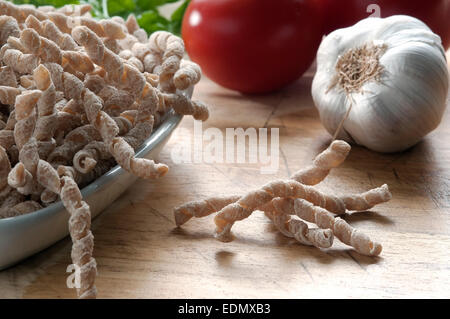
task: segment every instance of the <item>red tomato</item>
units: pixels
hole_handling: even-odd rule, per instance
[[[320,11],[316,0],[192,0],[189,5],[185,14],[182,26],[182,36],[185,42],[186,49],[191,59],[199,64],[206,75],[214,81],[225,87],[247,93],[258,93],[271,91],[287,85],[301,76],[311,64],[314,58],[321,39],[321,20]]]
[[[445,48],[449,48],[450,44],[450,0],[359,0],[320,0],[322,8],[326,21],[324,24],[325,28],[324,32],[328,33],[336,29],[350,26],[362,19],[379,13],[379,16],[384,17],[401,14],[412,16],[421,20],[425,23],[436,33],[441,36],[442,41]]]

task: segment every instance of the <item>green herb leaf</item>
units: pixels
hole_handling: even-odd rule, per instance
[[[153,32],[160,30],[168,30],[171,22],[159,14],[159,12],[155,10],[148,10],[143,13],[137,17],[138,22],[140,26],[150,34]]]
[[[180,0],[136,0],[137,7],[141,9],[142,11],[153,10],[162,5],[169,3],[173,3],[178,1]]]
[[[181,28],[184,15],[188,5],[189,5],[190,1],[191,0],[185,0],[172,14],[171,16],[172,32],[177,34],[181,34]]]
[[[108,0],[107,3],[108,13],[110,17],[115,16],[127,16],[130,12],[134,12],[136,8],[136,3],[132,0]]]

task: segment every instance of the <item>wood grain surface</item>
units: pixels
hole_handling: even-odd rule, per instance
[[[355,146],[344,164],[332,172],[318,188],[338,194],[360,192],[387,183],[393,194],[392,200],[369,211],[346,216],[349,223],[381,242],[384,248],[380,257],[375,258],[363,256],[336,240],[332,248],[322,250],[302,245],[279,234],[262,213],[256,212],[246,220],[235,224],[233,229],[236,239],[230,243],[222,243],[213,238],[213,216],[189,221],[181,228],[175,228],[172,208],[187,201],[218,194],[239,194],[277,178],[285,178],[308,163],[329,144],[330,137],[321,125],[310,95],[311,71],[292,86],[278,93],[262,96],[245,96],[219,87],[207,79],[202,79],[193,96],[211,105],[211,117],[202,128],[216,127],[224,133],[226,128],[280,128],[279,170],[274,175],[261,174],[259,164],[239,164],[173,163],[170,150],[193,143],[193,120],[185,117],[158,159],[171,167],[168,175],[157,181],[139,181],[97,218],[93,223],[95,239],[95,257],[99,265],[97,283],[100,298],[299,298],[322,297],[329,298],[352,297],[366,298],[373,297],[450,297],[450,115],[447,111],[442,124],[419,144],[405,152],[387,155],[380,154]],[[75,290],[66,288],[66,268],[70,261],[70,239],[66,238],[48,249],[0,273],[0,298],[76,298]]]

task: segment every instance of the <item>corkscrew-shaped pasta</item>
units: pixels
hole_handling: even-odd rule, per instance
[[[15,87],[4,86],[0,86],[0,103],[10,105],[14,105],[17,94],[18,96],[21,92],[20,89],[19,89]]]
[[[332,246],[334,237],[332,231],[328,229],[325,230],[316,228],[309,228],[307,224],[301,220],[292,218],[281,209],[278,206],[277,198],[272,201],[274,209],[264,211],[265,215],[270,219],[271,219],[276,228],[284,235],[295,239],[302,244],[310,246],[314,246],[320,248],[328,248]]]
[[[14,71],[11,67],[7,66],[5,66],[0,68],[0,86],[10,87],[13,88],[17,88],[17,79]]]
[[[15,5],[7,1],[0,0],[0,15],[4,15],[13,17],[18,23],[23,23],[28,16],[31,15],[35,16],[38,20],[44,20],[47,18],[46,14],[34,8]]]
[[[38,90],[33,90],[29,91],[25,91],[16,97],[15,106],[15,116],[17,123],[15,124],[14,131],[15,143],[20,151],[23,146],[30,138],[33,134],[35,126],[36,120],[36,114],[35,107],[42,93]]]
[[[60,31],[56,25],[52,21],[48,20],[40,21],[32,15],[29,15],[26,20],[25,23],[28,28],[32,28],[42,36],[52,41],[58,45],[62,50],[77,50],[78,46],[71,36]]]
[[[1,197],[0,198],[1,203],[0,204],[0,216],[2,216],[2,212],[3,212],[25,200],[25,196],[14,189],[12,189]]]
[[[176,72],[173,77],[174,84],[177,89],[184,90],[193,85],[198,83],[201,78],[201,70],[199,66],[195,63],[186,60],[182,60],[180,64],[180,68]]]
[[[7,43],[7,41],[10,36],[17,37],[19,36],[20,30],[17,20],[12,17],[6,15],[2,15],[1,17],[0,15],[0,46],[2,46]]]
[[[356,251],[364,255],[375,256],[380,254],[382,249],[381,244],[374,242],[366,235],[352,227],[344,220],[335,216],[326,210],[301,199],[285,198],[278,198],[272,202],[279,209],[279,213],[286,216],[291,215],[295,215],[306,221],[314,223],[321,228],[331,230],[336,237],[344,243],[355,248]]]
[[[0,208],[0,218],[4,218],[13,217],[30,213],[31,212],[41,209],[43,207],[37,202],[32,200],[28,200],[26,201],[22,201],[13,206],[10,207]]]
[[[4,197],[2,195],[9,192],[10,189],[8,183],[8,175],[11,169],[11,165],[6,151],[1,145],[0,147],[0,197]]]
[[[26,28],[20,32],[20,39],[21,43],[26,50],[39,57],[41,63],[54,63],[61,66],[66,70],[77,75],[77,71],[84,74],[94,71],[94,65],[87,55],[80,51],[73,51],[74,48],[68,51],[62,50],[58,44],[51,40],[39,35],[37,31],[31,28]],[[59,42],[63,41],[67,37],[71,38],[68,34],[61,39],[56,35],[51,37]],[[45,26],[51,25],[50,23]],[[65,47],[68,45],[62,45]]]
[[[380,255],[382,248],[381,244],[373,241],[366,235],[352,227],[344,220],[338,217],[334,218],[330,213],[320,207],[316,207],[302,200],[295,200],[294,208],[295,214],[301,218],[316,223],[319,227],[324,228],[331,229],[336,237],[342,241],[342,242],[355,248],[355,250],[362,254],[372,256]]]
[[[148,136],[151,132],[153,128],[153,114],[155,111],[159,102],[158,97],[155,91],[148,83],[145,88],[136,114],[131,121],[136,125],[131,130],[127,131],[124,137],[124,141],[134,150],[143,143],[145,136]],[[82,173],[86,173],[93,169],[99,159],[107,159],[111,156],[108,152],[109,146],[103,142],[94,142],[87,145],[81,150],[75,154],[73,161],[75,169]],[[130,117],[130,113],[126,114],[121,114],[121,116],[114,119],[117,125],[120,122],[131,124]],[[119,129],[119,135],[121,135]]]
[[[82,200],[79,188],[90,183],[116,164],[139,177],[153,178],[165,175],[168,166],[147,159],[135,158],[135,151],[150,135],[165,113],[172,108],[178,113],[191,115],[204,121],[208,115],[206,107],[199,102],[193,102],[176,89],[173,79],[181,64],[186,71],[177,72],[177,82],[182,90],[198,82],[199,68],[192,64],[181,62],[184,51],[182,39],[163,33],[149,40],[144,30],[139,28],[133,15],[126,21],[119,17],[98,21],[88,15],[90,5],[68,6],[59,9],[49,6],[38,8],[31,5],[19,6],[0,0],[0,217],[12,217],[38,210],[60,199],[70,214],[69,229],[73,241],[72,261],[81,268],[81,287],[78,292],[80,298],[96,297],[95,279],[96,265],[92,256],[93,238],[90,228],[90,208]],[[136,44],[141,44],[146,48],[141,52]]]
[[[94,169],[98,161],[108,159],[112,157],[109,151],[109,147],[105,142],[101,141],[93,141],[83,147],[83,149],[79,151],[74,155],[73,160],[73,166],[78,172],[86,174]]]
[[[2,60],[4,64],[11,67],[12,69],[20,74],[28,74],[32,72],[39,64],[39,57],[35,55],[31,54],[25,54],[20,51],[16,49],[6,49],[2,56]]]
[[[216,235],[219,240],[226,241],[230,239],[230,230],[235,221],[238,221],[248,217],[253,211],[269,202],[273,199],[279,197],[288,197],[304,199],[314,205],[322,207],[326,210],[336,214],[340,214],[345,213],[346,209],[352,210],[361,208],[368,209],[380,203],[386,202],[391,199],[391,195],[388,189],[387,184],[363,194],[351,196],[353,198],[357,198],[362,202],[364,202],[364,206],[352,206],[354,201],[348,202],[349,206],[347,207],[345,201],[338,197],[330,195],[326,195],[309,186],[304,185],[295,181],[276,181],[267,184],[258,190],[247,193],[236,202],[232,203],[221,209],[215,217],[216,229]]]
[[[100,37],[88,28],[84,26],[76,26],[72,31],[72,36],[74,40],[85,48],[86,52],[93,62],[103,67],[108,73],[112,81],[118,82],[123,73],[124,69],[123,63],[118,55],[117,55],[106,47]]]
[[[340,140],[336,140],[331,143],[329,147],[318,155],[315,158],[312,165],[295,173],[291,178],[292,179],[305,185],[315,185],[319,183],[327,176],[331,169],[339,166],[346,158],[350,150],[350,146],[345,142]],[[239,200],[240,196],[236,195],[229,195],[231,196],[213,197],[199,201],[190,202],[175,208],[174,213],[175,219],[177,226],[180,226],[193,217],[204,217],[220,210],[226,206]]]
[[[60,165],[65,165],[70,164],[72,159],[76,152],[77,152],[89,143],[93,141],[98,141],[102,139],[98,131],[94,126],[89,124],[77,128],[71,131],[65,138],[63,144],[55,148],[55,149],[48,157],[48,162]]]
[[[19,161],[9,173],[8,178],[8,182],[10,186],[16,188],[21,194],[28,195],[39,195],[43,190],[42,186],[37,182],[36,175],[39,159],[38,145],[35,138],[30,138],[19,151]]]
[[[67,176],[61,176],[61,189],[60,196],[63,203],[70,215],[69,224],[69,231],[73,243],[71,256],[73,263],[79,267],[80,274],[80,283],[81,287],[77,290],[80,299],[94,298],[98,295],[95,285],[95,278],[97,273],[96,262],[93,256],[94,237],[90,229],[91,219],[91,215],[89,207],[86,202],[82,201],[81,193],[77,185],[73,179]]]
[[[86,89],[84,96],[84,103],[87,116],[90,123],[91,123],[97,128],[101,135],[104,142],[110,144],[110,151],[120,166],[126,170],[142,178],[153,178],[162,176],[168,171],[168,167],[163,164],[156,164],[151,160],[140,158],[134,158],[134,150],[122,137],[118,136],[118,128],[116,124],[105,112],[101,111],[102,105],[102,101],[92,92]],[[99,118],[104,120],[100,121],[99,122]]]
[[[56,101],[56,90],[54,85],[51,80],[50,73],[46,67],[41,64],[34,70],[33,75],[34,81],[38,90],[40,90],[42,93],[37,102],[37,113],[38,117],[36,122],[36,126],[34,132],[34,137],[39,141],[49,141],[53,138],[55,130],[57,126],[57,115],[54,108]]]
[[[184,44],[181,38],[175,36],[169,32],[161,31],[152,33],[149,39],[149,49],[162,56],[162,60],[161,67],[158,73],[160,80],[161,90],[168,92],[175,92],[175,87],[173,83],[173,77],[180,67],[180,63],[184,54]]]
[[[209,112],[207,107],[201,102],[197,101],[193,101],[187,98],[184,94],[178,93],[174,94],[163,94],[163,98],[165,103],[165,108],[173,108],[176,113],[186,115],[193,115],[194,119],[203,121],[207,120],[209,116]]]
[[[227,241],[231,240],[230,231],[234,222],[247,218],[253,211],[269,202],[273,199],[279,197],[286,197],[301,198],[309,201],[316,205],[324,206],[326,209],[335,213],[345,213],[345,206],[342,200],[338,197],[324,194],[310,186],[304,185],[295,181],[288,181],[278,180],[266,184],[259,189],[250,192],[243,196],[236,202],[228,205],[220,210],[215,217],[216,229],[216,237],[222,241]]]
[[[324,180],[329,173],[332,168],[335,168],[342,164],[350,151],[351,147],[345,141],[337,140],[332,142],[328,148],[317,156],[313,161],[312,165],[304,169],[300,170],[290,177],[290,178],[299,182],[306,185],[315,185],[319,183]]]
[[[230,231],[234,222],[246,218],[255,210],[263,210],[267,216],[273,221],[275,226],[286,236],[295,238],[301,243],[324,248],[332,246],[333,234],[343,242],[353,247],[362,254],[374,256],[381,252],[381,245],[372,241],[365,235],[354,229],[343,220],[335,217],[330,213],[341,214],[348,210],[365,210],[391,199],[391,195],[386,185],[361,194],[341,197],[326,195],[305,184],[317,184],[325,178],[331,169],[338,166],[344,161],[351,147],[343,141],[334,141],[327,150],[318,155],[311,166],[294,174],[289,181],[276,181],[265,185],[260,189],[250,192],[243,196],[212,197],[202,201],[191,202],[175,208],[174,213],[177,227],[183,224],[193,217],[202,217],[218,211],[215,217],[216,229],[216,237],[224,242],[232,239]],[[293,219],[289,216],[294,214],[309,222],[315,223],[326,231],[311,229],[301,220]],[[294,203],[298,207],[294,209]]]
[[[159,73],[161,71],[161,67],[162,59],[160,54],[156,52],[152,52],[150,48],[150,43],[142,43],[136,41],[131,47],[130,52],[122,53],[127,60],[133,57],[133,56],[140,60],[144,68],[144,71],[151,73]]]

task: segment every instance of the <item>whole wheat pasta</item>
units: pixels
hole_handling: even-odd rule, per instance
[[[134,103],[136,98],[130,93],[124,90],[118,89],[110,85],[105,85],[97,95],[104,101],[104,109],[108,114],[113,116],[117,116],[124,111],[130,108]]]
[[[8,193],[9,191],[8,179],[8,175],[11,169],[11,165],[7,154],[5,149],[1,146],[0,147],[0,198],[4,193]]]
[[[35,55],[40,57],[42,63],[53,63],[56,65],[62,65],[67,70],[69,70],[78,77],[78,73],[86,73],[94,71],[94,66],[88,57],[88,56],[83,53],[75,51],[64,51],[59,48],[59,46],[52,41],[40,36],[34,29],[28,28],[21,31],[20,38],[21,42],[26,49],[28,51]],[[63,82],[67,75],[62,73],[61,77]],[[58,67],[52,71],[61,72],[61,71]],[[70,84],[65,86],[70,87]]]
[[[16,188],[19,193],[26,195],[39,195],[43,190],[42,186],[36,180],[35,176],[37,169],[39,158],[36,140],[32,137],[23,147],[19,152],[19,161],[9,173],[8,176],[8,184],[12,187]]]
[[[193,85],[199,82],[201,77],[201,70],[199,66],[195,63],[186,60],[182,60],[180,66],[179,70],[177,70],[173,77],[174,84],[177,89],[184,90]]]
[[[4,86],[0,86],[0,103],[9,105],[13,105],[15,102],[16,96],[20,94],[21,93],[20,89],[16,88],[17,87]]]
[[[306,185],[315,185],[319,183],[324,180],[329,173],[332,168],[336,168],[344,162],[349,153],[351,148],[350,145],[343,141],[339,140],[334,140],[327,149],[318,155],[313,161],[312,165],[293,174],[290,178],[299,182]]]
[[[6,218],[18,216],[30,213],[38,210],[42,208],[42,204],[41,206],[38,202],[31,200],[27,200],[29,201],[22,201],[11,207],[1,208],[0,209],[0,218]]]
[[[153,114],[155,113],[157,108],[159,104],[159,98],[157,93],[155,89],[150,85],[146,84],[142,94],[136,116],[133,122],[134,122],[135,126],[129,131],[125,137],[125,141],[134,149],[143,143],[143,136],[148,136],[151,132],[153,130],[154,120]]]
[[[277,208],[279,214],[284,215],[283,218],[289,219],[288,215],[295,215],[304,220],[317,224],[320,228],[330,230],[339,239],[344,243],[355,248],[356,251],[362,254],[370,256],[376,256],[380,254],[382,249],[381,244],[372,241],[368,236],[353,228],[342,219],[335,216],[326,210],[301,199],[285,198],[277,198],[272,201],[273,206]],[[283,234],[287,235],[284,231]]]
[[[336,217],[326,210],[320,207],[315,206],[308,202],[300,199],[284,198],[277,201],[281,202],[280,205],[286,207],[284,210],[286,214],[294,214],[307,221],[317,224],[320,228],[327,229],[331,229],[334,235],[344,243],[355,248],[356,251],[362,254],[370,256],[376,256],[380,254],[382,249],[381,244],[373,241],[366,235],[352,227],[344,220],[338,217]]]
[[[99,21],[92,19],[88,13],[90,6],[67,6],[59,9],[49,6],[38,8],[31,5],[19,6],[0,0],[0,165],[0,217],[11,217],[35,211],[56,201],[59,197],[71,215],[69,229],[73,241],[72,254],[73,263],[81,267],[81,281],[80,298],[96,296],[95,284],[96,264],[92,256],[93,238],[90,228],[90,215],[88,206],[81,198],[79,188],[90,183],[116,164],[142,178],[153,178],[164,175],[168,167],[146,159],[136,158],[134,152],[151,133],[164,114],[172,107],[179,113],[192,114],[197,118],[206,119],[208,113],[204,106],[179,95],[175,90],[172,79],[179,67],[184,52],[183,41],[179,38],[162,33],[149,42],[145,31],[137,26],[133,17],[126,22],[120,17]],[[139,42],[147,48],[142,60],[134,54],[133,46]],[[159,74],[144,73],[152,58],[156,64],[150,70]],[[161,92],[165,84],[167,93],[172,90],[172,96],[165,97]],[[190,86],[198,81],[191,79]]]
[[[98,95],[101,91],[107,84],[104,78],[96,74],[87,74],[85,77],[84,81],[84,85],[85,87],[93,92]]]
[[[6,127],[2,130],[0,130],[0,146],[2,146],[6,151],[10,149],[11,147],[15,145],[14,134],[14,132],[10,130],[6,129]]]
[[[163,31],[153,32],[148,41],[151,50],[161,55],[162,57],[161,69],[158,73],[160,80],[160,85],[162,90],[168,92],[175,92],[175,87],[173,83],[173,77],[174,75],[180,67],[180,63],[184,54],[184,44],[181,39],[168,32]]]
[[[142,73],[145,70],[144,65],[139,59],[133,56],[134,57],[130,57],[126,62],[127,63],[134,67]]]
[[[0,15],[5,15],[10,16],[17,20],[18,23],[23,23],[27,17],[27,16],[32,15],[34,15],[37,19],[42,20],[46,19],[47,16],[42,12],[38,10],[31,7],[26,7],[15,5],[7,1],[0,0]]]
[[[34,81],[36,84],[37,89],[41,90],[42,93],[37,102],[37,114],[38,116],[34,132],[34,137],[39,141],[49,141],[53,138],[55,130],[57,126],[57,115],[54,108],[56,101],[56,90],[54,84],[52,83],[50,73],[46,67],[41,64],[34,70],[33,75]]]
[[[320,183],[329,173],[331,169],[339,166],[346,158],[350,150],[350,146],[344,141],[337,140],[332,142],[328,148],[316,156],[312,165],[295,173],[291,178],[292,179],[306,185],[314,185]],[[174,213],[176,224],[179,227],[193,217],[204,217],[220,210],[226,206],[239,200],[240,196],[236,195],[229,195],[231,196],[212,197],[205,200],[190,202],[178,207],[174,209]]]
[[[90,230],[91,213],[88,205],[83,201],[78,186],[72,178],[65,176],[61,176],[61,189],[60,196],[63,203],[70,215],[69,224],[69,231],[73,242],[72,253],[72,262],[80,268],[80,281],[81,287],[77,290],[80,298],[95,298],[97,294],[95,283],[95,279],[97,271],[95,259],[92,257],[93,253],[93,236]]]
[[[14,71],[11,67],[7,66],[5,66],[0,68],[0,86],[10,87],[15,88],[19,85],[17,85],[17,80],[16,75]]]
[[[138,118],[138,113],[140,112],[145,113],[141,110],[136,112],[135,118],[131,119],[129,112],[118,117],[113,117],[113,119],[116,123],[119,129],[118,135],[125,135],[124,138],[127,143],[134,149],[141,145],[146,137],[151,133],[153,126],[153,119],[150,112],[148,117],[145,121],[142,117]],[[73,165],[76,170],[82,173],[88,173],[94,168],[99,160],[111,159],[112,155],[109,148],[109,144],[102,141],[93,141],[83,147],[84,148],[76,153],[73,158]],[[141,108],[145,108],[147,97],[141,104]],[[137,121],[136,127],[132,128],[132,126]]]
[[[80,72],[85,74],[88,73],[93,72],[95,68],[93,63],[87,55],[81,52],[75,51],[63,51],[62,54],[62,66],[64,67],[68,65],[70,65],[75,71]]]
[[[85,48],[86,52],[93,62],[103,67],[107,72],[113,82],[118,82],[123,74],[123,63],[118,55],[106,48],[101,39],[101,38],[88,28],[84,26],[77,26],[72,31],[72,35],[76,42],[83,46]]]
[[[113,159],[109,159],[104,161],[98,162],[93,169],[86,173],[82,173],[77,170],[72,166],[59,165],[57,168],[57,171],[60,176],[68,176],[72,178],[81,188],[86,185],[102,175],[110,169],[116,164]]]
[[[22,30],[20,36],[20,42],[28,52],[39,57],[41,63],[45,62],[61,64],[62,62],[62,51],[56,43],[44,37],[41,37],[35,30],[30,28],[25,28],[27,29]]]
[[[307,225],[300,220],[291,219],[289,215],[297,213],[294,208],[294,203],[304,203],[303,212],[297,212],[299,217],[308,221],[317,223],[320,228],[329,229],[343,242],[354,247],[360,253],[373,256],[378,255],[381,251],[381,245],[373,242],[365,235],[355,230],[341,219],[335,219],[331,213],[341,214],[348,210],[365,210],[392,199],[387,184],[362,194],[338,197],[322,194],[312,187],[304,184],[317,184],[327,176],[331,168],[338,166],[344,161],[350,149],[347,143],[340,141],[334,141],[325,151],[318,155],[311,166],[294,174],[291,181],[276,181],[265,185],[260,189],[250,192],[243,196],[212,197],[202,201],[191,202],[175,208],[174,215],[178,227],[193,217],[202,217],[218,211],[215,217],[216,229],[216,237],[224,242],[232,239],[230,231],[234,222],[246,218],[255,210],[263,210],[281,232],[287,236],[294,237],[300,242],[306,244],[312,244],[319,247],[329,247],[332,243],[332,237],[329,232],[325,233],[319,230],[308,230]]]
[[[3,194],[7,196],[4,196],[0,197],[0,211],[10,208],[18,204],[19,203],[24,201],[25,197],[25,196],[14,189],[11,189],[9,193]]]
[[[324,206],[329,210],[336,213],[341,213],[345,212],[345,206],[342,200],[338,197],[324,194],[310,186],[304,185],[295,181],[288,181],[278,180],[266,184],[260,188],[250,192],[240,198],[237,202],[227,205],[218,212],[214,220],[216,224],[216,238],[222,241],[227,241],[231,240],[230,231],[234,222],[247,218],[251,213],[259,207],[269,202],[273,199],[279,197],[288,197],[301,198],[309,201],[316,205]]]
[[[129,14],[125,23],[126,27],[129,34],[133,34],[136,31],[140,29],[139,25],[134,14]]]
[[[108,159],[113,156],[109,153],[109,146],[105,142],[101,141],[93,141],[83,147],[83,149],[79,151],[74,155],[73,160],[73,167],[81,173],[87,173],[94,169],[98,161]]]
[[[122,136],[123,135],[128,134],[130,130],[131,130],[133,126],[133,122],[131,121],[129,116],[123,116],[124,112],[125,114],[126,112],[127,111],[123,112],[117,116],[113,117],[113,119],[116,123],[119,129],[118,135]]]
[[[52,41],[58,45],[62,50],[69,50],[71,51],[79,49],[78,46],[71,36],[60,31],[56,25],[50,20],[40,21],[31,15],[26,19],[25,23],[28,28],[31,28],[38,32],[40,35]]]
[[[42,93],[38,90],[34,90],[30,91],[25,91],[16,97],[15,108],[15,117],[17,121],[14,127],[14,132],[15,142],[20,152],[24,144],[27,143],[33,134],[36,123],[36,119],[37,117],[35,107]]]
[[[193,101],[189,99],[183,94],[179,93],[175,94],[164,94],[163,96],[166,107],[170,107],[174,109],[174,111],[180,114],[187,115],[192,115],[196,120],[200,120],[205,121],[209,116],[209,112],[207,107],[202,103],[198,101]]]
[[[57,144],[56,139],[52,138],[48,140],[39,140],[37,141],[38,149],[38,153],[40,158],[47,159],[48,157],[54,150],[57,146]]]
[[[24,75],[20,76],[19,81],[20,85],[24,88],[30,90],[36,89],[36,87],[33,76],[26,74],[28,75]]]
[[[104,46],[102,40],[93,32],[87,28],[79,26],[73,29],[72,34],[76,41],[85,47],[87,53],[92,60],[106,70],[109,77],[112,81],[119,84],[119,88],[123,89],[131,93],[133,97],[138,97],[141,93],[145,85],[146,80],[142,73],[137,69],[129,64],[123,63],[122,59],[116,54]]]
[[[4,64],[11,67],[12,69],[20,74],[27,74],[31,73],[37,67],[39,63],[39,59],[36,55],[30,54],[25,54],[18,50],[14,49],[7,49],[2,56],[2,60]]]
[[[156,164],[151,160],[140,158],[134,158],[134,149],[121,137],[117,137],[118,131],[117,125],[115,123],[105,112],[100,111],[102,107],[102,102],[96,95],[88,90],[85,90],[84,103],[88,120],[96,126],[102,136],[103,141],[110,144],[110,151],[120,166],[126,170],[142,178],[153,178],[162,176],[167,173],[168,167],[163,164]],[[98,119],[99,117],[105,119],[99,123]]]
[[[84,147],[84,146],[93,141],[99,141],[101,137],[97,130],[94,126],[89,124],[76,128],[69,133],[65,138],[63,144],[55,148],[55,149],[48,157],[49,162],[61,165],[65,165],[70,163],[75,153]]]
[[[47,189],[44,189],[40,196],[40,201],[42,202],[43,206],[47,206],[52,203],[58,200],[59,196],[59,195]]]
[[[0,16],[0,46],[3,46],[7,41],[9,36],[18,37],[20,32],[19,26],[17,22],[17,20],[10,16],[5,15],[1,15],[3,16]]]
[[[142,62],[144,69],[144,71],[152,73],[156,72],[160,73],[161,68],[162,59],[161,54],[151,50],[149,43],[136,42],[131,46],[131,51],[134,56]],[[159,74],[158,77],[159,79]]]
[[[273,209],[264,211],[265,215],[272,220],[276,228],[284,235],[295,239],[302,244],[322,248],[328,248],[332,246],[334,237],[332,231],[328,229],[325,230],[316,228],[309,228],[307,224],[300,220],[291,218],[288,214],[285,213],[283,208],[279,206],[278,199],[274,199],[271,203]]]

